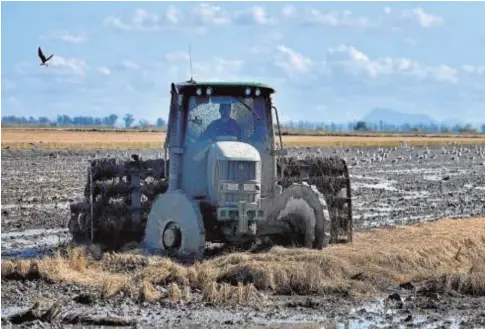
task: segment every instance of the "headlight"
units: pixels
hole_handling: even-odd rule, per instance
[[[228,183],[227,185],[227,189],[231,191],[238,191],[239,189],[239,184],[235,183]]]
[[[244,184],[244,190],[247,191],[255,191],[256,189],[256,185],[254,184]]]
[[[212,93],[212,88],[210,87],[209,86],[206,90],[206,93],[209,97]]]
[[[261,91],[258,87],[255,92],[255,95],[258,96],[261,94]]]
[[[245,92],[246,96],[249,96],[251,93],[251,89],[250,88],[246,88]]]
[[[202,93],[202,92],[201,88],[198,88],[196,91],[196,93],[199,97]]]

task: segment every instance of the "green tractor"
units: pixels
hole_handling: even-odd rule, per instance
[[[349,172],[344,160],[337,157],[324,158],[314,154],[301,158],[289,156],[283,145],[277,110],[271,99],[274,89],[261,83],[197,82],[192,80],[171,85],[171,98],[167,133],[163,149],[163,157],[145,160],[134,154],[130,160],[111,158],[92,160],[89,167],[84,201],[71,204],[70,231],[75,241],[86,241],[103,245],[107,249],[118,249],[131,242],[141,243],[148,251],[181,259],[202,259],[208,242],[241,245],[264,239],[278,245],[322,249],[330,243],[352,241],[352,214]]]

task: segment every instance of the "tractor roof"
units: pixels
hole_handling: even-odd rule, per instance
[[[268,85],[262,83],[256,82],[248,82],[240,81],[236,82],[224,81],[187,81],[185,82],[177,83],[176,86],[181,93],[185,89],[191,89],[199,87],[209,87],[220,89],[224,89],[226,90],[231,89],[251,88],[257,88],[261,89],[261,92],[270,94],[276,92],[273,88]]]

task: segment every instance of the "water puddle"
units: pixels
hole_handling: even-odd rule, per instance
[[[2,210],[13,209],[32,209],[36,208],[45,209],[60,209],[64,208],[68,209],[70,204],[70,202],[53,202],[45,203],[39,202],[41,203],[34,203],[28,204],[24,203],[10,204],[3,205],[0,207]]]
[[[52,248],[57,246],[70,240],[70,236],[67,229],[52,229],[48,230],[44,229],[29,229],[31,230],[9,232],[1,234],[1,257],[10,257],[31,258],[39,256],[47,252]]]
[[[421,328],[434,328],[444,326],[447,328],[459,328],[461,322],[464,318],[450,315],[439,319],[429,316],[416,314],[412,315],[408,314],[399,314],[397,309],[387,307],[385,301],[380,301],[365,303],[358,307],[354,308],[345,316],[335,316],[331,317],[324,315],[310,315],[306,314],[296,315],[282,316],[278,318],[273,318],[267,319],[264,315],[260,316],[251,317],[251,321],[257,325],[267,326],[271,328],[276,324],[278,328],[319,329],[355,329],[378,328],[408,328],[418,326]]]
[[[380,189],[388,191],[398,191],[398,189],[392,186],[392,185],[396,183],[396,181],[383,181],[374,184],[358,182],[353,182],[352,184],[352,188],[360,189],[364,188],[371,189]]]

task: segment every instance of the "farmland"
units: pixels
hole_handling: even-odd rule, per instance
[[[291,147],[290,154],[303,156],[315,153],[344,156],[350,167],[354,208],[355,235],[353,244],[331,246],[323,251],[285,249],[276,247],[256,253],[240,252],[229,254],[215,248],[207,260],[189,267],[155,256],[144,256],[136,245],[119,254],[101,254],[95,247],[72,249],[66,246],[69,238],[66,228],[69,201],[82,198],[88,160],[103,156],[126,157],[137,152],[144,158],[158,157],[164,137],[163,132],[113,132],[4,129],[2,136],[2,316],[41,300],[46,307],[56,300],[61,302],[63,313],[82,311],[99,315],[109,313],[137,318],[142,327],[185,328],[195,324],[203,328],[273,326],[287,323],[301,328],[340,327],[366,328],[371,325],[441,325],[447,327],[459,322],[466,329],[485,325],[481,310],[485,309],[485,264],[482,257],[485,249],[485,138],[469,136],[285,136],[284,143]]]
[[[2,148],[22,149],[35,147],[73,149],[112,149],[135,148],[160,148],[165,138],[165,132],[159,131],[102,130],[39,129],[5,128],[2,131]],[[395,134],[369,134],[311,135],[291,135],[283,136],[283,143],[288,146],[317,147],[387,147],[398,146],[403,142],[411,145],[422,146],[426,145],[433,146],[446,145],[452,143],[463,145],[485,144],[485,135],[462,135],[458,136],[448,135],[417,135]]]

